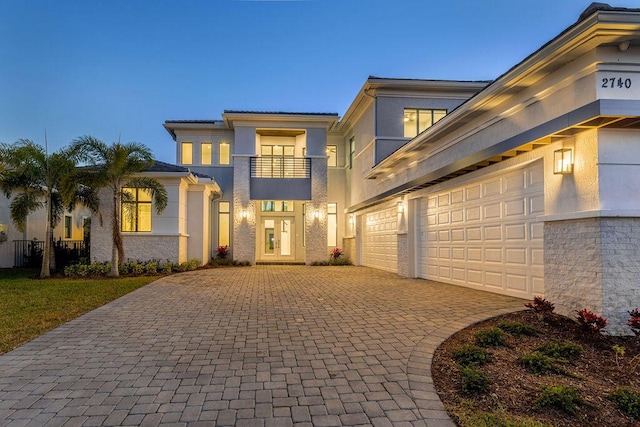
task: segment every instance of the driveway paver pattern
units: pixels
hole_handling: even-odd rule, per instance
[[[424,280],[401,278],[394,274],[361,267],[256,266],[248,268],[209,269],[165,277],[68,323],[0,357],[0,426],[42,425],[63,426],[130,425],[340,426],[345,425],[402,426],[453,426],[434,390],[430,374],[431,358],[436,347],[452,333],[476,321],[522,308],[522,300]]]

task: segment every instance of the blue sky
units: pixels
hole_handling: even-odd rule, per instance
[[[45,129],[50,149],[57,149],[80,135],[91,135],[109,143],[116,140],[141,142],[149,146],[160,161],[175,162],[174,142],[161,125],[166,119],[219,119],[224,109],[331,112],[343,114],[368,76],[411,78],[481,80],[496,78],[577,20],[590,1],[568,0],[459,0],[455,2],[427,0],[370,0],[238,1],[230,0],[184,1],[0,0],[0,142],[10,143],[25,137],[44,144]],[[614,6],[640,7],[640,0],[622,0]]]

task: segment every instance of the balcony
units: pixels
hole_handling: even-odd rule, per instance
[[[251,157],[250,162],[250,199],[255,200],[276,200],[280,199],[293,200],[311,200],[311,159],[307,158],[284,157],[280,156],[264,156],[262,157]]]

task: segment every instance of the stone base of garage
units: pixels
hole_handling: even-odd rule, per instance
[[[544,231],[545,298],[555,303],[557,312],[575,318],[575,310],[586,308],[608,319],[607,332],[617,335],[628,335],[632,332],[626,325],[629,317],[627,311],[634,309],[640,304],[640,218],[615,218],[599,217],[545,222]]]

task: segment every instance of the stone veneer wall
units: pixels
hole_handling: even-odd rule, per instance
[[[407,234],[397,234],[397,274],[403,277],[410,277],[409,268],[409,240]]]
[[[156,259],[163,261],[182,262],[187,261],[186,252],[186,236],[168,235],[142,235],[138,236],[130,235],[124,235],[123,240],[125,251],[125,257],[128,259],[146,261]],[[180,239],[184,239],[183,250],[181,250]]]
[[[250,261],[253,265],[256,260],[256,216],[255,203],[250,200],[250,156],[236,156],[234,159],[234,171],[233,208],[232,212],[233,218],[233,238],[231,247],[233,259],[240,261]],[[246,218],[241,217],[243,210],[247,212]]]
[[[327,244],[327,185],[328,181],[327,158],[316,157],[311,160],[311,201],[305,204],[306,208],[305,216],[306,218],[306,235],[305,239],[306,259],[307,264],[317,261],[326,261],[329,256],[329,250]],[[317,219],[313,218],[315,210],[322,212],[321,217]]]
[[[572,220],[545,222],[544,228],[545,298],[555,303],[557,312],[575,318],[574,310],[586,308],[608,319],[607,331],[613,334],[631,334],[626,324],[628,317],[627,311],[639,305],[640,289],[638,282],[640,275],[640,218],[589,218]]]

